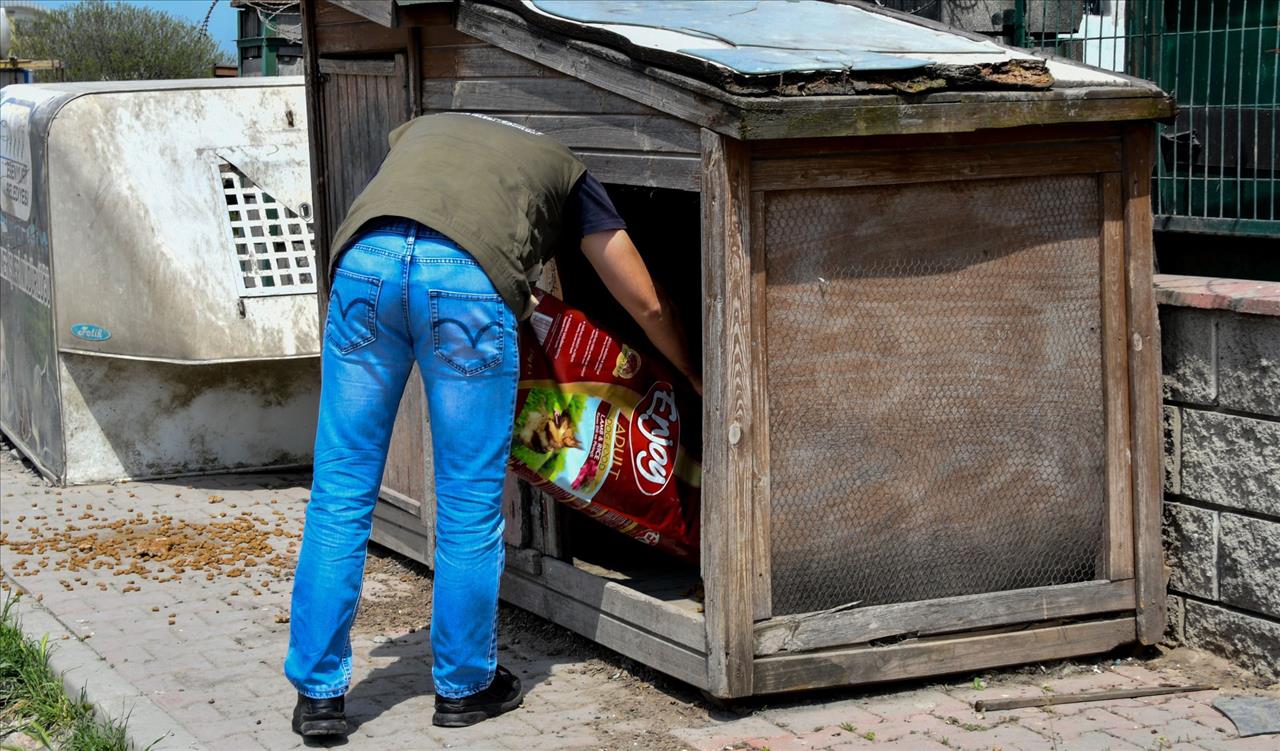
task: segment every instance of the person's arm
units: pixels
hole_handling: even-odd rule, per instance
[[[702,385],[698,367],[691,362],[686,336],[670,301],[655,284],[642,258],[625,230],[610,230],[590,234],[583,237],[581,244],[582,250],[609,291],[628,313],[642,328],[653,345],[678,369],[691,381],[696,391],[701,395]]]

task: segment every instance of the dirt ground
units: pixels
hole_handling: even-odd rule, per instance
[[[563,628],[520,609],[502,603],[499,614],[499,654],[514,647],[573,663],[565,672],[603,678],[608,681],[608,696],[601,697],[600,704],[616,710],[593,717],[589,722],[590,730],[603,740],[602,748],[617,749],[636,748],[657,751],[685,751],[689,746],[666,732],[671,727],[696,727],[710,723],[716,708],[708,704],[697,690],[598,645]],[[431,603],[431,573],[426,567],[371,543],[360,607],[353,628],[353,634],[373,635],[405,633],[428,628]],[[745,708],[729,714],[734,717],[751,712]]]
[[[731,720],[774,707],[783,707],[900,692],[937,684],[939,681],[900,682],[881,687],[816,692],[800,696],[779,697],[713,704],[696,690],[525,611],[503,604],[499,616],[500,651],[522,643],[528,649],[575,663],[568,671],[609,678],[610,696],[601,698],[601,705],[616,707],[616,713],[594,717],[589,727],[608,742],[604,749],[642,748],[657,751],[679,751],[690,746],[667,733],[667,728],[704,726],[718,720]],[[979,681],[983,687],[1040,685],[1104,670],[1107,666],[1128,664],[1171,672],[1189,683],[1207,683],[1240,693],[1280,696],[1280,685],[1272,685],[1214,655],[1183,648],[1156,647],[1148,648],[1129,647],[1091,658],[1036,664],[945,679],[946,685]],[[431,574],[427,568],[378,546],[371,545],[366,569],[364,590],[354,629],[357,634],[403,633],[428,627],[431,598]]]

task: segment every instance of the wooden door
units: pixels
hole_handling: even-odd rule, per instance
[[[317,62],[321,76],[325,142],[322,156],[326,190],[327,226],[336,230],[353,200],[373,177],[389,149],[387,134],[411,117],[410,77],[404,54],[371,59],[321,59]],[[429,565],[434,554],[434,484],[427,412],[420,373],[415,365],[400,404],[383,479],[373,532],[374,541]]]

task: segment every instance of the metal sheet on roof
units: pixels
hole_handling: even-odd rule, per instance
[[[1007,57],[1007,51],[998,45],[914,24],[855,7],[816,0],[530,0],[522,0],[527,7],[559,19],[604,28],[621,34],[634,44],[676,52],[722,65],[742,74],[750,75],[822,70],[898,70],[924,67],[933,62],[932,56],[974,56],[988,59]]]

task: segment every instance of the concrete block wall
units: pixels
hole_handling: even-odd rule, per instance
[[[1280,681],[1280,284],[1262,288],[1265,294],[1275,294],[1275,305],[1251,303],[1222,294],[1223,280],[1201,280],[1206,288],[1219,287],[1210,295],[1189,294],[1189,278],[1180,278],[1174,290],[1157,285],[1162,330],[1165,446],[1164,535],[1166,562],[1170,567],[1168,640],[1219,654],[1269,679]]]

